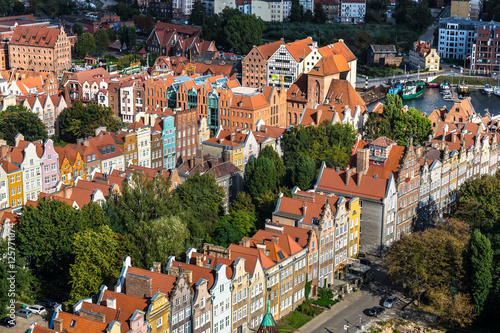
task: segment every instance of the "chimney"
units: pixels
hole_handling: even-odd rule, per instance
[[[443,127],[442,141],[445,141],[447,132],[448,130],[448,126],[446,123]]]
[[[266,250],[266,244],[264,243],[256,243],[256,245],[257,249],[261,250],[265,252]]]
[[[377,180],[376,179],[378,178],[378,174],[374,174],[373,179]]]
[[[6,155],[4,159],[8,161],[9,162],[11,162],[11,155]]]
[[[316,122],[318,126],[319,126],[321,122],[322,110],[320,109],[318,110],[317,111],[317,118]]]
[[[369,165],[369,156],[370,152],[369,149],[364,148],[366,149],[358,149],[356,154],[357,158],[357,167],[358,173],[365,173],[368,171]]]
[[[106,132],[107,131],[107,127],[103,126],[101,126],[95,129],[95,135],[96,137],[100,135],[100,133]]]
[[[64,186],[62,190],[63,192],[63,196],[65,199],[69,199],[70,198],[72,194],[72,189],[74,189],[70,186]]]
[[[250,247],[250,239],[248,238],[243,238],[239,243],[240,246],[246,247]]]
[[[357,169],[352,167],[347,170],[346,171],[345,176],[346,174],[346,181],[345,179],[346,185],[347,186],[348,186],[350,179],[353,174],[353,172],[354,174],[356,170]]]
[[[230,161],[231,153],[228,149],[225,149],[223,152],[223,160],[224,162],[228,162]]]
[[[196,266],[203,267],[203,254],[199,253],[196,256]]]
[[[419,145],[416,147],[415,148],[415,153],[418,158],[422,157],[423,147]]]
[[[159,262],[153,262],[153,271],[159,273],[161,273],[161,263]]]
[[[230,138],[230,139],[233,143],[235,140],[235,132],[232,132]]]
[[[107,307],[112,309],[116,309],[116,298],[110,297],[109,296],[106,300],[106,305]]]
[[[59,318],[55,318],[53,321],[53,329],[58,332],[63,332],[63,319]]]
[[[457,136],[456,130],[453,130],[451,133],[451,140],[454,144],[456,142]]]
[[[335,169],[336,173],[339,173],[340,169],[341,168],[337,166]]]
[[[277,235],[272,235],[272,242],[276,244],[279,244],[279,236]]]

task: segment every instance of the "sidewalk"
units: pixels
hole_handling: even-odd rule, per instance
[[[304,333],[308,333],[312,331],[322,325],[333,316],[339,312],[345,309],[351,305],[353,301],[356,301],[364,295],[369,292],[362,290],[357,291],[359,292],[351,292],[347,298],[332,306],[332,308],[325,311],[295,331],[296,332]]]

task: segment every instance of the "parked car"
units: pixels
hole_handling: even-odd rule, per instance
[[[4,326],[8,328],[12,327],[16,325],[16,320],[9,317],[5,317],[0,320],[0,325]]]
[[[377,317],[381,314],[385,312],[385,309],[381,307],[374,307],[370,309],[368,313],[370,315],[368,316]]]
[[[42,299],[35,301],[36,306],[37,305],[41,305],[47,308],[53,308],[57,303],[57,302],[51,299]]]
[[[394,296],[390,296],[385,300],[384,304],[383,304],[385,308],[392,308],[394,304],[398,301],[398,298]]]
[[[47,312],[44,306],[40,305],[32,305],[27,307],[27,309],[28,309],[35,314],[41,315]]]
[[[360,259],[360,263],[364,265],[371,266],[372,264],[370,260],[366,259]]]
[[[21,309],[17,311],[14,313],[18,316],[25,318],[29,318],[34,314],[28,309]]]

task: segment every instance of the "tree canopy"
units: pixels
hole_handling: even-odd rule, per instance
[[[205,7],[201,0],[195,0],[193,3],[190,18],[190,23],[196,25],[201,25],[204,23],[204,19],[206,15]]]
[[[307,155],[301,155],[296,161],[293,171],[292,178],[293,184],[298,187],[302,190],[308,190],[311,186],[316,177],[316,173],[315,162]]]
[[[492,250],[490,241],[476,228],[471,235],[468,252],[469,266],[469,273],[471,284],[472,297],[476,306],[474,311],[478,314],[482,314],[489,295],[493,280],[492,273],[493,252]]]
[[[72,28],[73,32],[73,33],[77,35],[78,36],[82,35],[84,31],[83,26],[81,23],[76,22],[76,24],[75,22]]]
[[[372,112],[369,116],[364,128],[364,137],[370,139],[375,139],[381,136],[385,136],[397,142],[398,145],[407,146],[410,135],[413,139],[413,143],[422,145],[428,138],[432,131],[432,124],[430,120],[419,111],[411,107],[407,111],[403,111],[403,105],[401,97],[395,94],[387,94],[384,103],[382,115]]]
[[[247,54],[253,46],[262,44],[262,35],[265,29],[265,25],[263,20],[252,15],[245,14],[236,8],[225,7],[221,13],[213,15],[207,19],[203,25],[203,38],[206,40],[214,40],[218,46],[221,46],[223,50],[230,51],[240,54]]]
[[[96,51],[98,54],[102,54],[106,51],[107,51],[110,44],[109,35],[107,31],[102,29],[98,29],[94,34],[94,36],[96,47]]]
[[[70,303],[73,304],[85,298],[93,297],[99,292],[99,288],[103,283],[106,284],[114,283],[120,271],[121,260],[118,256],[118,242],[113,232],[108,225],[101,225],[97,230],[87,229],[75,234],[72,246],[72,252],[75,262],[71,265],[70,272],[70,282],[71,286],[70,299]]]
[[[59,121],[61,134],[61,138],[65,141],[70,142],[75,142],[79,138],[85,138],[94,134],[96,127],[105,126],[108,131],[115,132],[124,126],[121,120],[113,114],[111,108],[92,103],[85,105],[79,100],[75,100],[72,106],[63,110],[59,116]]]
[[[293,127],[284,134],[284,149],[285,153],[284,157],[285,165],[293,165],[300,155],[307,155],[316,162],[316,169],[320,166],[322,161],[325,161],[328,167],[346,167],[348,163],[353,147],[356,141],[356,132],[350,124],[346,124],[336,123],[332,125],[327,120],[317,127],[313,126],[303,127]]]
[[[45,125],[35,113],[20,105],[16,105],[14,106],[8,106],[5,112],[0,115],[0,132],[9,145],[14,145],[15,137],[18,133],[21,133],[27,141],[33,141],[40,140],[45,141],[48,137],[47,131]]]
[[[247,173],[246,177],[247,181],[247,187],[248,191],[253,198],[258,197],[269,192],[274,192],[277,187],[277,176],[275,167],[273,162],[269,159],[265,157],[253,159],[247,164]]]
[[[86,56],[95,52],[96,50],[96,42],[94,36],[88,33],[84,33],[80,35],[79,35],[74,47],[75,54],[76,53],[80,55],[85,56]]]

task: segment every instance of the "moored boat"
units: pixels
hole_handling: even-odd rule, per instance
[[[443,81],[440,85],[440,91],[442,92],[451,90],[450,89],[450,85],[447,81]]]
[[[427,86],[429,88],[438,88],[440,85],[437,83],[428,83]]]
[[[500,87],[498,86],[497,85],[494,89],[493,93],[495,94],[493,95],[500,96]]]
[[[420,80],[416,81],[407,82],[402,89],[401,96],[403,100],[417,98],[423,95],[425,88],[426,85],[424,81]]]
[[[489,84],[487,84],[483,87],[482,92],[482,93],[487,95],[491,95],[494,91],[493,87]]]
[[[468,86],[462,83],[457,87],[457,91],[459,98],[464,98],[468,96],[470,96],[470,90]]]

